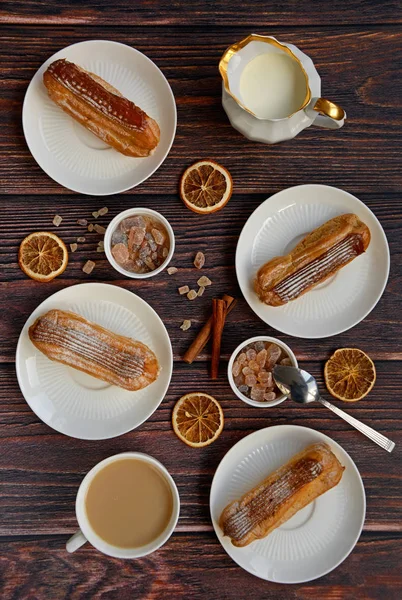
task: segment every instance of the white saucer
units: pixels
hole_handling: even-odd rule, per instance
[[[336,568],[350,553],[359,539],[364,522],[366,505],[364,486],[356,466],[344,449],[326,435],[308,428],[291,425],[281,425],[266,428],[248,435],[231,448],[222,460],[214,476],[210,497],[210,508],[213,525],[217,536],[224,549],[237,564],[250,573],[265,580],[286,584],[307,582],[320,577]],[[235,547],[228,537],[224,537],[218,523],[221,512],[232,501],[239,498],[308,445],[317,442],[326,442],[345,468],[342,478],[338,485],[322,495],[265,538],[254,542],[242,548]]]
[[[164,398],[171,379],[173,364],[172,348],[166,328],[157,314],[145,301],[132,293],[116,286],[98,283],[73,285],[54,294],[42,303],[29,317],[19,337],[16,354],[17,377],[22,392],[29,406],[42,421],[57,431],[75,438],[96,440],[116,437],[136,428],[151,416]],[[75,369],[50,360],[31,343],[28,334],[28,328],[41,315],[54,308],[73,311],[116,333],[134,338],[148,345],[156,354],[161,367],[161,372],[157,380],[142,390],[131,392],[96,379]]]
[[[306,338],[322,338],[336,335],[353,327],[368,315],[380,299],[387,283],[390,263],[387,239],[379,221],[367,206],[351,194],[337,188],[323,185],[302,185],[286,189],[270,197],[257,208],[247,221],[239,238],[236,254],[236,271],[240,287],[246,300],[255,313],[265,322],[277,330],[292,336]],[[345,213],[355,213],[371,230],[371,242],[366,252],[338,271],[335,276],[288,304],[278,307],[267,306],[259,300],[253,289],[253,280],[259,268],[266,262],[274,257],[288,253],[306,234],[333,217]]]
[[[25,96],[23,108],[23,128],[27,144],[33,156],[41,168],[58,183],[76,192],[99,196],[119,193],[136,186],[151,176],[164,161],[174,140],[177,118],[175,101],[170,85],[158,67],[145,55],[129,46],[112,41],[96,40],[73,44],[54,54],[37,71],[30,83]],[[161,139],[153,155],[146,158],[132,158],[124,156],[108,146],[64,112],[50,100],[43,82],[43,73],[52,61],[65,58],[100,76],[157,121],[161,131]]]

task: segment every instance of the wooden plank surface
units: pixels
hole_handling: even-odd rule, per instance
[[[377,30],[340,27],[298,31],[273,29],[269,32],[286,41],[295,43],[314,60],[321,76],[323,95],[339,103],[350,117],[341,131],[334,131],[311,127],[293,140],[273,146],[248,141],[231,127],[221,105],[221,80],[217,69],[220,56],[228,45],[246,36],[251,31],[245,26],[227,29],[217,28],[185,28],[173,31],[169,28],[95,27],[66,28],[38,27],[25,29],[22,37],[20,27],[3,27],[3,42],[0,125],[2,129],[0,175],[3,194],[72,194],[44,174],[31,156],[24,140],[21,122],[21,105],[28,83],[40,65],[51,55],[66,45],[86,39],[110,39],[131,45],[146,53],[162,70],[170,82],[176,98],[178,113],[177,135],[167,160],[151,178],[135,190],[135,194],[176,194],[180,174],[190,162],[207,156],[221,162],[231,170],[236,193],[267,195],[285,187],[304,183],[325,182],[357,193],[372,192],[380,193],[399,192],[401,181],[399,153],[402,121],[401,99],[402,93],[398,67],[402,59],[402,31],[399,26]]]
[[[103,0],[50,2],[39,0],[16,4],[7,0],[0,5],[1,40],[0,45],[0,309],[0,542],[0,596],[12,600],[102,599],[107,600],[180,598],[243,600],[245,593],[253,599],[330,600],[399,600],[401,587],[402,483],[402,413],[400,391],[402,384],[402,329],[400,305],[402,274],[402,229],[400,148],[402,116],[400,68],[402,57],[401,3],[354,0],[348,3],[278,2],[213,2],[151,1],[107,3]],[[362,537],[350,557],[333,572],[313,583],[288,587],[261,581],[241,570],[225,554],[212,531],[208,502],[210,486],[217,465],[232,445],[256,429],[279,424],[295,424],[317,429],[335,439],[350,453],[363,477],[367,496],[367,514]],[[159,409],[140,428],[116,439],[101,442],[77,440],[60,435],[41,422],[28,407],[19,390],[14,367],[15,348],[22,325],[40,302],[64,287],[87,281],[104,281],[137,293],[154,307],[164,321],[172,341],[175,362],[171,386]],[[25,144],[21,122],[22,103],[28,83],[41,64],[63,46],[87,39],[110,39],[134,46],[154,60],[170,81],[178,106],[177,136],[167,160],[146,183],[122,195],[99,199],[75,194],[55,183],[36,164]],[[259,320],[241,297],[233,267],[237,239],[247,218],[263,200],[283,188],[304,183],[322,183],[341,187],[366,203],[381,220],[391,248],[391,274],[386,290],[375,310],[358,326],[336,337],[313,342],[279,334]],[[272,35],[295,44],[312,57],[322,77],[323,94],[345,107],[349,119],[339,132],[310,128],[293,140],[272,147],[248,141],[232,129],[220,104],[221,86],[217,65],[224,48],[253,31]],[[84,474],[99,460],[126,449],[148,452],[166,464],[177,482],[182,502],[179,527],[167,545],[151,556],[134,562],[106,558],[88,546],[71,556],[64,551],[65,540],[75,530],[74,497]],[[302,408],[289,402],[269,410],[248,408],[232,394],[225,373],[230,354],[244,338],[263,333],[280,337],[293,348],[302,366],[315,375],[323,390],[323,364],[337,346],[359,346],[376,360],[377,382],[369,397],[352,406],[334,403],[389,436],[398,446],[389,456],[320,405]],[[39,228],[57,232],[68,244],[84,233],[75,221],[106,205],[110,213],[99,222],[104,225],[121,210],[141,205],[163,211],[176,232],[176,250],[173,262],[180,272],[170,278],[166,272],[144,283],[123,279],[95,249],[100,236],[85,233],[86,241],[71,258],[67,271],[53,283],[42,285],[27,279],[17,267],[17,249],[24,236]],[[177,194],[179,175],[192,160],[213,157],[229,168],[234,178],[234,194],[225,210],[205,219],[186,211]],[[199,388],[219,398],[225,413],[225,427],[220,439],[200,452],[184,446],[173,434],[170,421],[173,404],[183,393]],[[214,383],[208,377],[209,348],[189,367],[180,358],[209,313],[211,298],[226,292],[240,298],[225,327],[220,378]],[[197,250],[203,250],[208,258],[204,271],[214,282],[202,298],[192,303],[177,295],[176,288],[199,278],[191,263]],[[91,277],[85,276],[81,268],[88,257],[97,263]],[[191,318],[193,327],[185,333],[178,328],[183,318]],[[51,223],[56,212],[64,218],[58,230]]]
[[[282,405],[269,409],[248,407],[234,397],[224,373],[217,382],[211,382],[203,362],[190,367],[183,363],[176,363],[170,388],[159,409],[138,429],[118,438],[101,442],[72,439],[59,435],[37,419],[21,396],[12,365],[3,365],[0,369],[0,436],[2,452],[0,467],[2,474],[0,486],[0,510],[3,516],[0,523],[0,535],[72,533],[76,527],[74,500],[80,482],[87,471],[100,460],[116,453],[129,450],[150,453],[167,466],[178,486],[182,504],[178,531],[210,531],[212,527],[209,515],[209,492],[214,472],[226,452],[238,441],[255,430],[274,425],[293,424],[312,428],[330,436],[352,454],[363,478],[367,494],[367,514],[364,529],[370,531],[402,531],[402,523],[398,519],[402,510],[402,476],[400,466],[402,451],[402,416],[399,407],[399,390],[402,385],[400,362],[377,362],[378,382],[368,398],[346,408],[351,415],[380,430],[398,445],[392,456],[387,454],[319,404],[304,409],[288,401]],[[222,404],[225,417],[225,428],[219,439],[212,445],[200,451],[184,446],[173,433],[170,421],[173,407],[179,397],[191,389],[200,389],[215,396]],[[302,367],[316,374],[321,388],[323,388],[322,374],[316,363],[302,362]],[[384,495],[384,473],[387,473],[387,491]],[[345,404],[334,400],[336,404],[345,410]],[[21,485],[26,493],[21,496]]]
[[[87,0],[84,6],[75,0],[63,0],[53,3],[48,0],[27,0],[18,4],[10,0],[3,0],[0,12],[0,23],[35,24],[108,25],[112,24],[118,27],[123,23],[132,26],[190,26],[201,25],[205,27],[214,26],[236,26],[240,23],[245,26],[271,27],[276,26],[287,27],[313,25],[325,25],[378,24],[393,24],[402,22],[401,4],[396,0],[382,0],[381,3],[363,0],[351,0],[345,3],[340,0],[333,0],[330,4],[322,3],[319,8],[313,0],[307,0],[303,2],[266,2],[262,0],[248,0],[236,3],[230,11],[225,0],[217,0],[211,3],[203,0],[194,0],[190,3],[185,0],[177,0],[173,3],[168,0],[143,0],[134,4],[127,0],[107,4],[101,0]]]
[[[402,360],[401,315],[399,310],[401,291],[402,256],[400,243],[402,231],[402,209],[397,195],[384,196],[380,193],[359,195],[380,219],[389,240],[392,257],[390,279],[384,295],[372,313],[359,325],[335,338],[329,338],[314,342],[279,334],[256,317],[241,296],[234,269],[234,258],[238,237],[246,220],[265,197],[261,195],[234,195],[224,210],[204,218],[188,211],[177,196],[153,195],[97,199],[89,197],[67,196],[4,196],[0,213],[0,250],[3,266],[0,282],[4,298],[13,297],[17,302],[4,302],[4,317],[0,322],[0,332],[3,342],[0,348],[0,362],[13,360],[18,335],[27,317],[41,301],[67,285],[90,281],[102,281],[119,285],[136,293],[149,302],[165,322],[172,341],[175,358],[180,358],[209,313],[212,296],[227,293],[239,297],[239,304],[228,319],[222,349],[223,355],[227,358],[239,343],[248,337],[261,334],[276,335],[288,343],[300,359],[325,360],[336,347],[359,345],[376,359]],[[122,210],[143,204],[147,207],[162,211],[169,220],[176,234],[176,249],[172,264],[181,270],[172,277],[166,271],[157,277],[144,281],[128,280],[112,269],[105,256],[95,252],[100,235],[85,233],[86,241],[75,254],[70,254],[70,264],[63,275],[49,284],[37,283],[27,279],[17,266],[17,255],[19,244],[26,235],[35,230],[50,230],[58,233],[66,243],[72,243],[84,230],[76,224],[77,218],[90,218],[93,210],[101,208],[105,203],[111,211],[98,222],[105,225]],[[200,274],[192,264],[197,250],[205,251],[206,263],[203,270],[213,282],[202,298],[192,302],[178,295],[177,288],[184,284],[195,285]],[[81,270],[87,258],[96,261],[95,269],[89,278]],[[192,320],[194,327],[184,334],[179,327],[185,317]],[[55,214],[62,216],[63,220],[59,228],[53,226],[52,221]],[[387,342],[380,345],[376,342],[382,335]]]
[[[72,557],[65,554],[63,536],[49,536],[21,539],[17,537],[2,541],[2,556],[0,560],[0,573],[2,577],[2,590],[8,600],[20,600],[24,598],[46,600],[80,600],[84,598],[100,598],[104,600],[124,600],[165,598],[179,600],[192,600],[245,598],[245,589],[248,597],[257,600],[331,600],[363,598],[367,600],[377,599],[400,600],[402,578],[400,566],[402,558],[402,536],[398,534],[378,534],[370,532],[363,534],[357,547],[347,560],[335,571],[323,578],[303,585],[285,586],[278,584],[269,584],[239,569],[224,552],[211,533],[200,533],[196,537],[186,534],[177,534],[162,548],[151,556],[134,561],[124,561],[105,557],[85,547]]]

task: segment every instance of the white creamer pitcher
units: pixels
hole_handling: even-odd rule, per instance
[[[311,59],[294,45],[280,42],[273,37],[253,34],[226,49],[220,61],[219,68],[223,81],[222,104],[233,127],[249,139],[270,144],[293,138],[313,123],[318,126],[333,129],[342,127],[346,118],[346,112],[335,103],[321,97],[321,79]]]

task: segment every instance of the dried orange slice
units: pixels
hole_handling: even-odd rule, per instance
[[[329,392],[335,397],[347,402],[355,402],[365,397],[372,389],[376,380],[376,370],[373,362],[368,355],[361,350],[354,348],[343,348],[337,350],[327,362],[324,370],[325,382]]]
[[[209,445],[217,439],[222,431],[224,423],[224,418],[222,408],[216,399],[209,395],[201,392],[193,392],[185,395],[179,399],[174,408],[172,418],[173,429],[176,434],[183,442],[192,447],[203,447]]]
[[[217,211],[224,207],[231,197],[233,186],[232,178],[228,170],[214,161],[210,160],[203,160],[195,163],[186,169],[182,176],[180,183],[180,196],[187,207],[197,213],[204,214],[209,214]]]
[[[68,252],[64,243],[59,237],[52,233],[48,232],[35,232],[26,237],[22,242],[19,249],[18,259],[19,265],[23,272],[31,278],[37,281],[44,282],[49,282],[62,273],[66,269],[68,262]]]

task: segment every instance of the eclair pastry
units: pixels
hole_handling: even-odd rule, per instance
[[[50,64],[42,77],[50,98],[67,113],[98,137],[124,155],[132,157],[144,157],[149,156],[159,143],[160,133],[158,124],[134,103],[122,96],[120,92],[98,76],[64,59],[59,59]]]
[[[77,314],[60,310],[51,310],[37,319],[29,329],[29,337],[33,344],[50,359],[72,367],[109,383],[131,391],[135,391],[144,388],[157,379],[159,372],[159,365],[156,356],[145,344],[117,334],[89,321]]]
[[[219,523],[224,535],[230,537],[233,545],[243,547],[258,539],[262,539],[293,516],[297,512],[321,495],[338,484],[341,479],[344,469],[326,443],[315,443],[307,447],[301,452],[296,455],[286,464],[275,471],[254,488],[245,494],[238,500],[231,502],[222,512]]]
[[[296,299],[317,285],[324,281],[365,251],[369,245],[371,236],[369,228],[354,214],[343,214],[328,221],[310,233],[287,255],[273,258],[259,269],[254,284],[254,288],[261,301],[272,306],[279,306]]]

